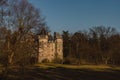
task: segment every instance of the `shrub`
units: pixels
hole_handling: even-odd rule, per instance
[[[50,61],[48,59],[44,59],[43,61],[42,59],[42,63],[48,63]]]

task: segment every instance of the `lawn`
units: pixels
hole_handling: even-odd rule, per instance
[[[120,80],[120,68],[118,67],[113,66],[111,67],[112,66],[100,65],[81,65],[79,66],[75,65],[71,65],[55,64],[35,64],[37,65],[27,67],[24,74],[20,74],[19,71],[17,71],[13,70],[9,71],[9,78],[7,79],[12,80]]]

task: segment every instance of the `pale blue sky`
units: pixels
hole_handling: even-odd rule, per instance
[[[56,31],[58,32],[62,32],[64,30],[69,30],[70,32],[74,32],[80,30],[89,29],[90,27],[97,26],[101,25],[114,27],[119,30],[120,30],[120,0],[29,0],[29,2],[33,4],[33,5],[41,10],[42,15],[46,18],[46,22],[47,24],[50,28],[52,32]]]

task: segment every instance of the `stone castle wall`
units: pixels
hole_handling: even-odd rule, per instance
[[[50,41],[49,40],[49,36],[47,35],[40,35],[38,36],[39,44],[39,48],[38,61],[40,63],[46,61],[44,62],[48,61],[46,62],[51,62],[56,58],[61,59],[62,61],[63,57],[63,43],[62,38],[57,38]]]

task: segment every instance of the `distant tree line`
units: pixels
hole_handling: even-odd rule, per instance
[[[67,31],[63,31],[63,35],[62,33],[63,39],[63,47],[64,59],[64,63],[71,64],[79,64],[77,65],[82,64],[105,64],[120,65],[120,36],[119,32],[117,32],[115,28],[102,26],[91,27],[88,31],[79,31],[72,34]]]

